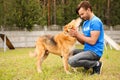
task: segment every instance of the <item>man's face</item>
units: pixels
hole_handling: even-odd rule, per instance
[[[85,9],[81,7],[78,12],[80,17],[84,20],[89,20],[90,18],[89,13],[89,9],[85,10]]]

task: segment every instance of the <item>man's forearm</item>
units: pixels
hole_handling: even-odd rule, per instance
[[[79,43],[84,44],[84,41],[79,38],[79,34],[75,34],[77,35],[75,36],[78,42],[81,42]]]

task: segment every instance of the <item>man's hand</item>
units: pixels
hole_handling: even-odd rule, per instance
[[[84,44],[84,42],[81,38],[81,37],[85,36],[77,31],[79,30],[73,29],[72,28],[69,32],[69,36],[70,35],[76,38],[78,41],[79,42],[82,44]]]
[[[75,37],[79,34],[77,30],[78,29],[72,29],[69,31],[69,35],[73,36],[74,37]]]

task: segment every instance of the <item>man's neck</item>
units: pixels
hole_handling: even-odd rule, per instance
[[[88,20],[91,20],[94,16],[94,14],[92,12],[90,15],[90,19]]]

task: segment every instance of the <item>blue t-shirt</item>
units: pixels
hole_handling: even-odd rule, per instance
[[[96,53],[100,58],[102,56],[104,47],[104,36],[103,23],[102,22],[98,17],[94,16],[93,17],[91,20],[87,20],[83,23],[82,30],[82,31],[86,37],[90,37],[91,36],[90,32],[91,34],[91,31],[100,31],[100,35],[99,35],[98,39],[94,45],[91,45],[85,42],[84,47],[84,51],[88,51],[88,50],[93,52]]]

